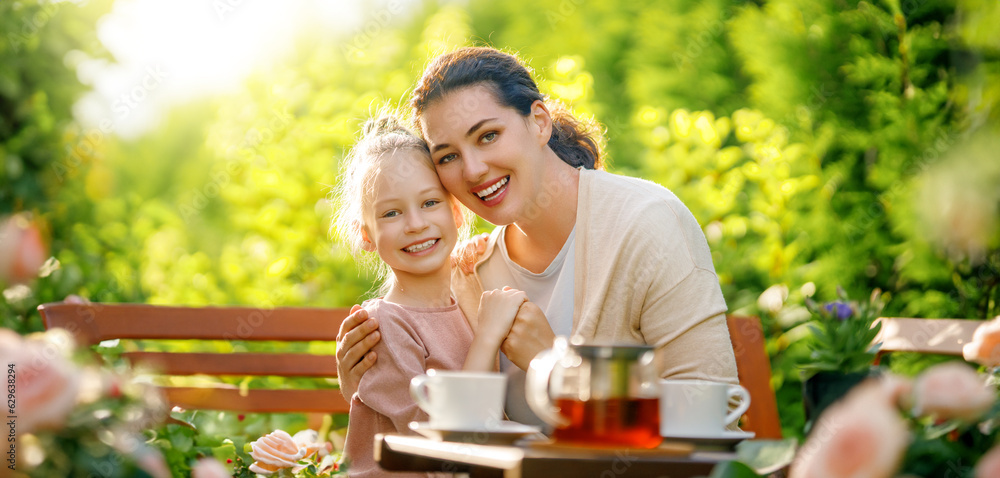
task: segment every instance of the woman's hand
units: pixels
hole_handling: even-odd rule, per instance
[[[460,268],[463,273],[470,274],[474,272],[474,267],[476,262],[485,252],[489,234],[484,233],[473,237],[466,241],[456,246],[451,256],[452,265]]]
[[[555,339],[555,335],[544,314],[540,308],[532,302],[524,302],[520,307],[505,340],[501,345],[501,350],[515,365],[523,370],[527,370],[531,360],[540,352],[551,347]]]
[[[377,320],[368,317],[368,312],[357,304],[351,308],[351,314],[342,322],[338,333],[336,355],[338,376],[341,392],[349,402],[353,395],[358,389],[362,376],[376,361],[376,354],[372,349],[380,339]]]

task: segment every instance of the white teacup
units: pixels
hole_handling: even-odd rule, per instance
[[[660,384],[660,427],[661,435],[667,437],[713,437],[721,435],[729,424],[736,422],[748,408],[750,404],[750,393],[742,386],[716,382],[697,380],[679,380],[661,379]],[[736,396],[740,399],[739,407],[729,412],[729,401]]]
[[[506,391],[506,375],[502,373],[450,371],[430,369],[425,374],[414,377],[410,384],[410,392],[417,405],[429,415],[429,426],[436,429],[455,430],[486,430],[498,426],[503,418],[503,410]]]

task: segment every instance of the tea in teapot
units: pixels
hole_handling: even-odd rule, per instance
[[[529,405],[538,416],[554,427],[553,438],[558,442],[652,448],[660,444],[658,379],[654,362],[654,350],[652,346],[585,345],[580,343],[571,343],[564,337],[558,337],[552,349],[541,352],[531,363],[526,378],[526,397]]]

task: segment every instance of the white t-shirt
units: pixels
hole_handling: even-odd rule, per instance
[[[495,246],[499,252],[493,254],[479,266],[478,272],[484,290],[498,289],[508,286],[524,291],[529,299],[543,311],[554,333],[558,336],[570,336],[573,322],[574,274],[575,227],[571,232],[559,253],[542,273],[533,273],[514,262],[510,257],[505,244],[505,234],[507,226],[502,226],[499,231]],[[508,375],[506,406],[508,418],[521,423],[540,425],[545,425],[530,409],[527,404],[524,391],[525,372],[513,364],[502,352],[500,358],[500,369]]]

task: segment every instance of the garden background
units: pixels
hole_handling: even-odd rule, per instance
[[[2,326],[24,333],[43,329],[36,305],[77,294],[95,301],[163,304],[338,307],[352,305],[375,290],[372,280],[328,234],[330,210],[324,199],[362,122],[382,103],[400,105],[428,59],[460,45],[487,44],[519,53],[534,70],[544,92],[605,125],[610,171],[650,179],[673,190],[690,208],[705,230],[730,312],[757,315],[763,319],[785,435],[802,437],[801,367],[809,357],[804,299],[834,300],[838,285],[857,298],[881,288],[887,301],[883,316],[985,318],[1000,315],[1000,32],[1000,4],[990,0],[835,1],[831,0],[723,0],[629,1],[544,0],[392,1],[355,5],[360,20],[344,28],[304,23],[285,54],[258,66],[232,88],[171,103],[152,127],[130,131],[144,102],[155,101],[177,75],[151,59],[144,73],[109,93],[122,98],[104,116],[83,120],[79,100],[95,89],[93,69],[118,62],[101,25],[109,12],[126,10],[141,2],[97,0],[88,2],[0,2],[0,216],[13,216],[38,234],[50,260],[36,279],[2,285]],[[256,1],[200,2],[220,28],[239,19]],[[270,421],[241,420],[227,425],[269,431]],[[924,359],[901,355],[892,366],[905,369]],[[307,344],[313,351],[333,353],[334,344]],[[214,343],[209,347],[247,347],[237,343]]]

